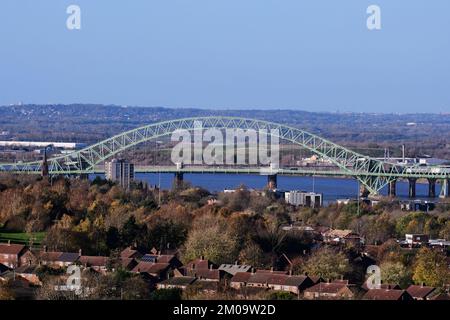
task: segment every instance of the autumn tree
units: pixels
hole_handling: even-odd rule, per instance
[[[325,279],[337,279],[343,277],[347,273],[351,271],[351,267],[347,258],[342,252],[337,252],[337,251],[327,247],[323,247],[312,253],[311,255],[304,265],[303,271],[308,273],[310,275],[317,276],[321,277]]]
[[[400,262],[387,261],[380,265],[382,282],[388,284],[398,284],[404,288],[410,284],[411,280],[411,275],[407,268]]]
[[[449,273],[446,257],[442,252],[425,247],[423,247],[418,251],[416,258],[416,262],[414,267],[413,278],[414,282],[418,284],[424,284],[429,286],[438,287],[442,287],[450,282],[450,271]]]
[[[207,216],[196,219],[195,224],[188,234],[183,257],[186,262],[203,256],[217,264],[228,263],[235,261],[238,255],[237,246],[237,240],[235,236],[230,233],[223,221],[219,221],[213,216]]]

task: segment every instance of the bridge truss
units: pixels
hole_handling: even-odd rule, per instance
[[[167,136],[178,130],[195,130],[197,121],[201,121],[203,129],[221,129],[266,130],[270,134],[271,130],[276,130],[280,139],[296,144],[330,161],[338,167],[343,176],[355,176],[371,194],[378,194],[381,189],[390,183],[400,179],[440,179],[447,183],[450,176],[450,172],[447,168],[435,167],[424,168],[420,167],[399,165],[379,160],[360,154],[313,134],[300,129],[271,122],[259,120],[234,117],[194,117],[167,121],[155,123],[121,133],[85,148],[65,155],[51,158],[46,161],[49,175],[68,175],[87,174],[95,172],[95,168],[104,161],[140,143]],[[41,174],[44,163],[40,161],[35,162],[4,164],[0,164],[0,171],[27,174]]]

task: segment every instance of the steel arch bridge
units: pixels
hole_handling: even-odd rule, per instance
[[[280,140],[285,140],[298,145],[330,161],[339,168],[342,176],[355,176],[371,194],[378,194],[381,189],[390,183],[400,179],[441,179],[446,185],[450,176],[450,170],[442,167],[430,167],[424,168],[394,164],[376,159],[360,154],[313,134],[297,128],[266,121],[236,117],[198,117],[179,119],[155,123],[124,132],[85,148],[65,155],[48,159],[46,163],[39,161],[23,163],[0,164],[0,171],[24,174],[41,174],[44,165],[48,166],[48,174],[55,175],[89,174],[95,172],[96,166],[117,154],[140,143],[170,135],[177,130],[195,130],[195,121],[201,121],[203,129],[221,129],[266,130],[270,134],[271,130],[277,130]]]

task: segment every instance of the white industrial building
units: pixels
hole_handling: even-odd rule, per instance
[[[323,204],[323,195],[320,193],[308,192],[302,191],[295,190],[291,191],[285,192],[285,201],[289,204],[297,206],[304,206],[313,208],[317,208],[322,206]]]
[[[23,141],[0,141],[0,147],[10,147],[33,148],[44,148],[50,146],[54,148],[67,149],[78,149],[82,148],[86,146],[86,144],[82,143],[60,142],[45,142]]]

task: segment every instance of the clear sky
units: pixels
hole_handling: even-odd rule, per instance
[[[15,103],[94,103],[127,105],[220,108],[292,108],[313,111],[409,112],[450,112],[450,0],[155,0],[112,1],[108,0],[0,0],[0,106]],[[366,28],[367,7],[374,3],[381,7],[382,30],[370,31]],[[81,30],[67,30],[66,25],[66,7],[75,3],[81,7]]]

